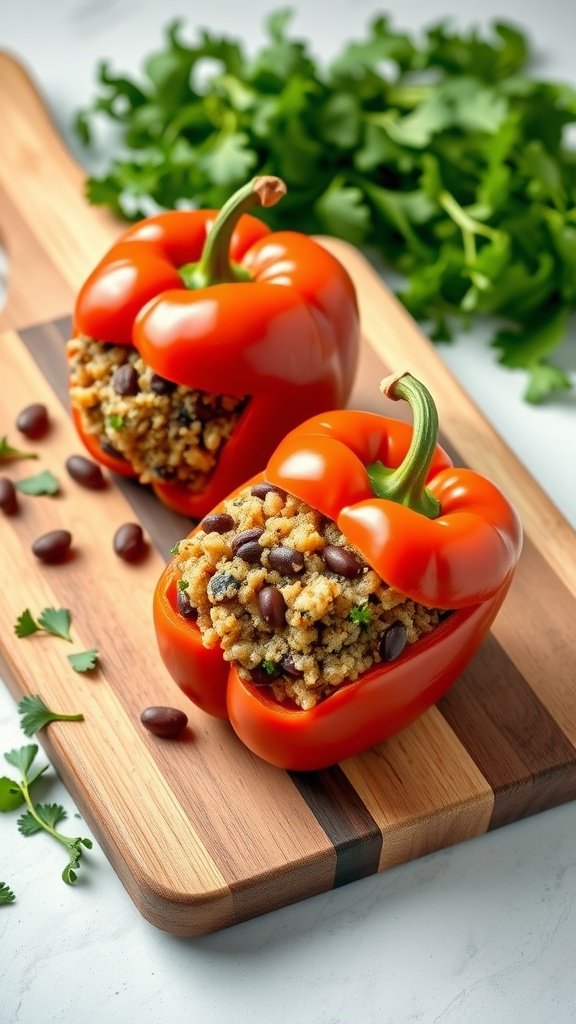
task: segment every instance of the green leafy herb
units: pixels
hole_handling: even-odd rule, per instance
[[[91,649],[84,651],[67,655],[68,660],[76,672],[83,673],[92,671],[96,666],[99,653],[97,649]]]
[[[66,609],[45,608],[39,617],[38,622],[39,626],[44,630],[53,635],[68,641],[73,642],[70,633],[70,612]]]
[[[55,712],[48,708],[39,695],[31,695],[23,698],[18,705],[18,710],[21,716],[21,727],[26,736],[31,736],[49,723],[55,721],[83,721],[83,714],[64,714]]]
[[[174,556],[178,555],[180,547],[180,541],[178,541],[174,546],[170,548],[170,555]]]
[[[178,589],[182,592],[187,590],[189,586],[189,581],[185,579],[181,578],[178,582]]]
[[[15,901],[15,895],[11,889],[4,882],[0,882],[0,905],[7,905]]]
[[[37,459],[38,455],[33,452],[20,450],[10,445],[6,436],[2,436],[0,439],[0,461],[7,461],[21,459]]]
[[[34,496],[47,495],[53,496],[59,492],[59,484],[56,478],[49,470],[40,473],[15,482],[14,486],[23,493]]]
[[[23,797],[18,784],[8,777],[4,776],[0,778],[0,812],[7,812],[17,809],[23,802]]]
[[[69,885],[77,880],[77,872],[84,849],[92,848],[92,841],[87,838],[66,836],[57,829],[57,825],[67,816],[64,808],[54,803],[35,803],[29,793],[33,783],[47,770],[48,764],[30,773],[38,751],[38,746],[33,744],[13,750],[5,754],[6,760],[20,771],[21,777],[20,781],[12,780],[1,780],[10,783],[9,787],[4,787],[11,798],[16,793],[19,797],[18,803],[11,806],[3,806],[2,799],[3,790],[0,786],[0,810],[11,810],[25,802],[26,809],[17,822],[20,833],[28,837],[43,830],[65,847],[69,859],[62,873],[63,880]],[[0,882],[0,903],[2,900],[1,891],[2,885]]]
[[[27,607],[19,617],[14,627],[14,631],[19,638],[24,638],[38,632],[41,628],[32,616],[30,611]]]
[[[114,414],[109,416],[107,421],[109,426],[113,429],[117,430],[121,429],[124,425],[124,417],[120,415]]]
[[[368,603],[364,604],[365,605],[351,607],[348,618],[354,623],[360,625],[368,625],[371,621],[372,614],[371,609]]]
[[[279,675],[279,669],[277,664],[273,661],[268,659],[264,659],[261,664],[261,666],[268,675],[272,677]]]
[[[41,613],[36,622],[29,609],[25,609],[18,619],[14,627],[14,631],[19,638],[24,638],[42,631],[72,642],[70,634],[70,612],[66,609],[45,608]]]
[[[347,43],[328,65],[320,66],[306,43],[290,36],[290,10],[270,13],[266,24],[267,40],[253,57],[232,39],[202,30],[192,44],[185,42],[178,21],[168,26],[164,46],[148,57],[138,82],[114,73],[105,62],[99,67],[99,92],[90,108],[79,112],[75,126],[82,143],[90,145],[93,123],[104,116],[118,126],[118,153],[101,177],[88,180],[88,197],[131,220],[147,214],[154,205],[169,209],[183,203],[216,208],[254,171],[282,175],[290,191],[283,202],[261,214],[271,226],[336,235],[360,245],[376,246],[404,279],[399,296],[412,314],[429,326],[433,339],[447,341],[449,318],[497,317],[505,329],[496,340],[503,364],[527,373],[527,398],[534,403],[570,386],[570,378],[551,362],[567,330],[566,317],[576,307],[576,166],[568,137],[576,118],[576,89],[567,84],[537,80],[529,70],[531,55],[526,35],[511,25],[495,21],[487,31],[458,32],[443,20],[417,36],[396,29],[387,16],[376,16],[363,38]]]

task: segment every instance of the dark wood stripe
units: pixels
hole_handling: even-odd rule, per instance
[[[319,773],[289,773],[300,794],[334,846],[336,857],[334,887],[339,886],[378,871],[382,839],[380,830],[359,796],[342,771],[338,767]],[[167,559],[169,550],[175,542],[190,531],[192,522],[162,506],[151,490],[143,487],[135,482],[115,475],[113,480],[133,509],[138,519],[163,557]],[[63,344],[71,335],[71,320],[66,317],[52,323],[32,326],[19,332],[23,342],[64,407],[68,410],[68,393],[65,366],[62,355]],[[240,890],[235,897],[241,899]]]
[[[382,844],[382,834],[376,822],[352,785],[338,766],[318,772],[312,773],[289,773],[294,783],[333,844],[336,852],[336,863],[334,888],[378,872]]]
[[[168,560],[170,549],[177,541],[187,535],[192,527],[192,521],[160,505],[152,490],[139,484],[134,480],[115,475],[115,483],[135,512],[139,521],[164,559]],[[66,369],[63,359],[63,344],[71,337],[71,320],[67,317],[49,324],[32,326],[19,332],[23,342],[64,407],[68,410],[68,391]]]

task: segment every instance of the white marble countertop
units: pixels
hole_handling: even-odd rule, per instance
[[[0,815],[0,878],[18,892],[18,902],[0,912],[1,973],[0,1024],[139,1022],[251,1022],[323,1024],[424,1022],[428,1024],[572,1024],[576,1017],[576,977],[572,960],[576,936],[576,815],[574,803],[206,938],[182,940],[160,933],[140,917],[99,848],[74,890],[60,882],[61,852],[42,836],[25,839],[17,833],[14,815]],[[93,70],[98,59],[107,55],[117,68],[136,69],[141,56],[158,45],[162,25],[175,15],[187,16],[189,23],[227,31],[254,46],[260,41],[263,15],[278,6],[261,1],[179,5],[170,0],[21,0],[0,2],[0,48],[11,50],[30,67],[67,141],[73,146],[69,126],[72,112],[94,93]],[[440,352],[520,457],[528,462],[569,520],[576,525],[576,472],[566,473],[550,451],[574,452],[576,401],[570,394],[537,411],[521,404],[522,375],[506,372],[491,362],[475,334]],[[502,0],[482,4],[483,18],[509,18],[527,26],[539,46],[542,74],[576,80],[572,46],[576,33],[576,5],[569,0]],[[369,0],[332,0],[329,16],[320,0],[296,3],[295,29],[314,41],[315,52],[327,57],[349,36],[361,34],[368,17],[380,7]],[[477,2],[451,0],[437,7],[432,0],[414,0],[409,6],[392,0],[385,5],[403,26],[416,27],[446,14],[457,15],[461,25],[479,18]],[[13,700],[0,685],[0,751],[23,744]],[[576,350],[573,333],[559,357],[576,382]],[[52,781],[49,799],[63,802],[73,817],[74,805],[58,780]]]

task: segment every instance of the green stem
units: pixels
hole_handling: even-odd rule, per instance
[[[381,382],[380,389],[385,396],[395,400],[406,400],[413,411],[413,431],[410,446],[402,463],[396,469],[390,469],[377,462],[367,467],[368,476],[376,496],[402,504],[429,518],[436,518],[441,511],[439,502],[425,486],[437,442],[438,432],[438,416],[434,401],[426,387],[409,373],[390,376]]]
[[[229,252],[232,235],[242,214],[255,207],[272,207],[286,194],[286,186],[280,178],[273,176],[260,176],[253,179],[234,193],[221,209],[207,238],[201,258],[197,263],[190,263],[180,268],[179,273],[188,288],[202,288],[210,285],[251,280],[249,273],[242,267],[231,262]]]
[[[27,808],[34,819],[40,826],[45,831],[51,835],[68,849],[73,841],[72,839],[59,832],[42,819],[36,810],[29,793],[27,780],[24,777],[20,787],[23,794]]]
[[[499,235],[498,231],[472,218],[458,202],[450,192],[442,191],[438,197],[439,203],[448,215],[460,229],[462,233],[465,260],[467,264],[474,264],[477,256],[475,236],[482,236],[494,241]]]

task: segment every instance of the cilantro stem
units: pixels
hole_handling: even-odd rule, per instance
[[[472,218],[458,202],[452,194],[444,190],[438,196],[439,203],[448,215],[460,229],[462,234],[465,262],[470,265],[476,262],[477,254],[475,236],[483,236],[493,241],[500,236],[498,231]]]
[[[41,828],[62,844],[69,850],[71,845],[76,841],[57,831],[54,827],[49,825],[37,812],[29,793],[27,776],[23,775],[20,786],[27,807],[31,815]]]

